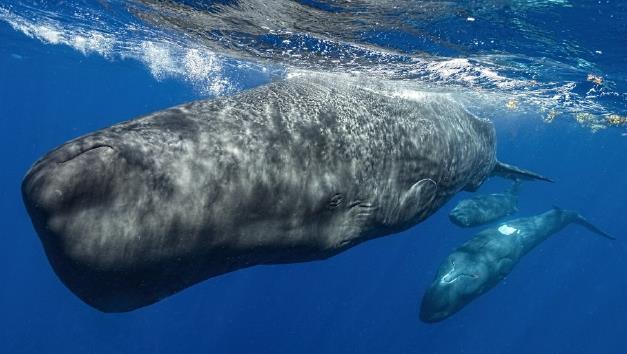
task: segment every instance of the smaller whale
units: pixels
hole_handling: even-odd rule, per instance
[[[503,193],[498,193],[474,196],[470,198],[462,200],[453,208],[449,214],[449,219],[455,224],[461,227],[470,227],[477,226],[492,222],[519,211],[517,207],[521,181],[517,179],[510,188]]]
[[[494,287],[509,274],[520,259],[536,246],[571,223],[577,223],[600,235],[610,239],[615,239],[593,225],[577,212],[555,208],[544,213],[531,217],[514,219],[484,230],[458,248],[446,258],[440,266],[435,278],[423,297],[420,312],[420,319],[425,322],[430,323],[441,321],[456,313],[473,300]]]

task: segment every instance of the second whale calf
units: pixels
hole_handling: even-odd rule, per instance
[[[512,214],[518,211],[518,200],[521,182],[520,180],[516,180],[508,190],[503,193],[496,193],[484,195],[477,195],[470,198],[461,200],[449,213],[449,219],[455,224],[462,227],[471,227],[486,224],[495,221]]]

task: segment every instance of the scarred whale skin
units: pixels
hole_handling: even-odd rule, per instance
[[[299,76],[225,98],[192,102],[109,127],[65,143],[38,160],[25,177],[22,186],[23,199],[53,269],[68,288],[89,305],[106,312],[128,311],[150,304],[208,278],[253,265],[298,262],[324,259],[369,239],[399,232],[424,220],[461,189],[474,190],[492,173],[540,178],[544,177],[497,162],[495,158],[495,134],[492,124],[473,116],[444,94],[425,94],[419,99],[404,98],[360,81],[311,75]]]
[[[574,223],[584,226],[594,233],[610,239],[615,239],[593,225],[577,212],[555,208],[544,213],[532,217],[520,218],[508,221],[482,231],[447,256],[440,266],[434,280],[425,294],[422,301],[420,313],[421,320],[429,323],[444,320],[460,310],[469,303],[494,287],[509,274],[521,258],[542,242],[568,225]]]

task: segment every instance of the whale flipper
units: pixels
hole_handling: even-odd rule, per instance
[[[541,180],[549,182],[554,182],[549,178],[541,175],[534,172],[501,162],[497,161],[493,169],[492,174],[498,176],[505,178],[516,180]]]
[[[437,183],[433,180],[429,178],[425,178],[413,184],[411,188],[401,197],[398,213],[393,220],[396,222],[405,222],[416,217],[423,217],[425,212],[429,212],[427,207],[433,200],[436,196],[437,188]],[[390,221],[390,217],[387,217],[388,221]]]

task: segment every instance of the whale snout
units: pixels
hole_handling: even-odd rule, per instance
[[[453,209],[449,214],[449,217],[450,221],[458,226],[463,227],[468,227],[472,224],[470,216],[466,213],[457,209]]]
[[[74,208],[86,207],[89,203],[101,198],[105,195],[110,183],[109,175],[118,158],[112,146],[103,144],[94,144],[90,146],[81,146],[70,144],[53,151],[34,165],[25,176],[22,185],[23,198],[28,211],[32,218],[42,222],[58,213],[62,213]]]
[[[419,316],[420,320],[426,323],[433,323],[441,321],[449,317],[454,311],[451,307],[448,294],[437,287],[431,287],[424,295],[421,303]]]
[[[124,282],[130,278],[119,260],[122,253],[120,247],[115,246],[115,235],[118,231],[110,230],[113,224],[100,211],[112,204],[116,195],[116,173],[124,174],[128,168],[125,161],[113,145],[98,143],[87,144],[79,140],[74,143],[65,144],[49,153],[33,165],[24,178],[22,185],[22,195],[26,208],[53,268],[64,284],[85,302],[102,311],[108,312],[125,311],[138,307],[133,298],[124,292]]]
[[[52,151],[34,164],[23,179],[22,186],[23,200],[52,267],[63,283],[82,300],[97,309],[106,312],[125,312],[153,303],[193,281],[186,278],[179,283],[174,282],[175,278],[166,274],[178,274],[180,268],[186,265],[185,260],[164,258],[169,266],[164,268],[148,254],[153,250],[161,256],[159,245],[151,249],[153,237],[159,241],[172,228],[168,222],[158,218],[151,219],[155,209],[142,208],[148,197],[158,194],[142,177],[147,165],[140,166],[132,161],[131,151],[122,144],[103,143],[90,136],[63,145]]]

